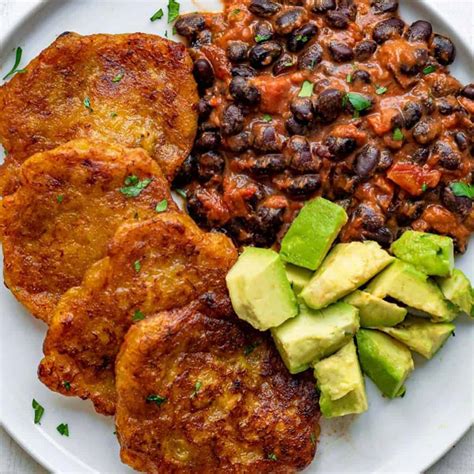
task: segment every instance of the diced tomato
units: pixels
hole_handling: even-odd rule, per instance
[[[367,120],[369,124],[375,133],[380,136],[392,130],[392,118],[398,113],[396,109],[390,108],[382,109],[381,112],[374,113],[368,116]]]
[[[424,192],[425,188],[431,188],[436,187],[440,180],[441,176],[441,172],[437,170],[433,170],[425,166],[422,167],[415,164],[403,162],[398,162],[392,166],[387,175],[389,179],[393,181],[403,189],[413,196],[417,196]]]

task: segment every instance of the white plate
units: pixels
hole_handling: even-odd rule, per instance
[[[462,436],[473,422],[473,357],[474,325],[463,317],[458,320],[456,334],[430,363],[416,359],[416,370],[407,383],[407,394],[404,398],[391,401],[383,399],[371,383],[367,381],[370,410],[360,417],[348,417],[331,422],[323,421],[321,440],[316,458],[308,471],[313,473],[344,472],[420,472],[437,460]],[[88,402],[62,397],[48,390],[37,380],[36,369],[41,356],[45,326],[28,315],[5,288],[0,288],[1,323],[0,327],[1,421],[10,434],[36,459],[53,472],[106,472],[115,474],[133,472],[120,462],[118,445],[115,438],[113,420],[96,415]],[[13,63],[13,51],[18,44],[24,48],[24,64],[52,42],[62,31],[76,31],[83,34],[102,32],[116,33],[141,31],[164,34],[165,18],[152,24],[148,18],[161,6],[166,13],[166,0],[157,1],[119,0],[114,1],[82,0],[50,1],[40,5],[38,1],[0,1],[0,33],[2,40],[0,54],[3,73]],[[469,37],[472,32],[472,0],[444,2],[445,23],[426,2],[402,2],[402,17],[407,21],[423,18],[431,21],[437,32],[448,34],[458,46],[458,57],[452,71],[465,83],[472,79],[472,59],[469,55]],[[182,11],[220,9],[217,0],[186,1],[181,1]],[[474,280],[474,241],[469,250],[457,263]],[[32,397],[46,408],[41,425],[33,425]],[[70,438],[61,437],[55,428],[61,421],[69,424]]]

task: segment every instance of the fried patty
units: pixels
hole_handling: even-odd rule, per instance
[[[97,139],[132,147],[142,147],[158,162],[167,178],[171,179],[191,148],[197,127],[196,105],[198,100],[196,85],[192,75],[192,61],[183,45],[157,36],[142,33],[113,35],[103,34],[84,36],[73,33],[64,33],[26,67],[26,72],[15,76],[12,80],[0,88],[0,140],[7,153],[0,177],[0,187],[6,195],[15,188],[17,167],[34,153],[51,149],[72,139],[79,138]]]
[[[116,398],[114,370],[115,359],[127,331],[131,325],[151,314],[185,305],[207,291],[225,292],[225,275],[237,258],[237,252],[230,240],[222,234],[202,232],[187,215],[175,212],[168,212],[146,221],[123,224],[118,230],[108,248],[107,256],[93,265],[87,272],[81,286],[69,290],[60,300],[51,321],[44,345],[45,357],[39,366],[39,378],[52,390],[68,395],[91,399],[97,411],[104,414],[114,414]]]
[[[307,466],[314,457],[319,430],[318,425],[319,413],[314,382],[304,374],[297,377],[289,374],[267,334],[256,331],[235,317],[228,305],[208,305],[198,302],[183,308],[157,314],[131,327],[126,336],[117,360],[116,375],[118,396],[116,422],[122,460],[136,470],[152,473],[188,473],[235,472],[260,473],[293,472]]]
[[[70,288],[79,284],[90,265],[105,256],[109,242],[119,225],[128,220],[149,218],[156,215],[155,206],[165,198],[170,209],[176,208],[169,191],[168,184],[156,162],[143,149],[132,149],[84,140],[76,140],[49,151],[37,154],[24,162],[19,171],[20,183],[16,192],[4,198],[0,204],[0,233],[3,243],[5,282],[17,299],[36,317],[48,322],[61,295]],[[132,176],[140,183],[150,183],[136,196],[129,196],[125,182]]]

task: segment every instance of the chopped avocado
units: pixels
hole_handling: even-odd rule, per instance
[[[340,301],[322,310],[312,310],[301,303],[298,317],[289,320],[280,326],[271,330],[276,346],[289,371],[294,374],[306,370],[310,364],[337,351],[351,339],[359,327],[358,310],[354,307]]]
[[[354,242],[336,245],[331,251],[308,284],[301,293],[301,297],[309,307],[316,309],[323,308],[352,292],[365,283],[390,263],[394,259],[380,247],[378,243],[371,241],[364,242]]]
[[[364,380],[359,363],[355,345],[353,340],[352,340],[333,355],[318,362],[314,366],[314,374],[317,381],[317,385],[321,393],[319,402],[321,411],[324,416],[328,418],[361,413],[368,409],[368,405]]]
[[[313,272],[307,269],[290,264],[286,264],[285,269],[286,267],[286,273],[289,280],[296,295],[300,293],[303,288],[310,280],[313,274]]]
[[[227,275],[226,280],[233,308],[238,316],[249,323],[258,330],[264,330],[281,325],[284,321],[297,315],[298,309],[296,298],[287,277],[284,265],[278,254],[270,249],[253,248],[247,247]]]
[[[412,308],[429,314],[434,322],[448,322],[454,319],[457,313],[455,307],[444,299],[443,295],[437,285],[429,279],[427,275],[419,271],[412,265],[398,259],[370,282],[366,289],[366,291],[380,298],[384,298],[390,296]]]
[[[408,348],[393,338],[379,331],[367,329],[362,329],[357,332],[356,337],[360,362],[364,373],[366,373],[382,392],[386,397],[393,398],[405,394],[405,389],[403,385],[408,376],[414,370],[414,363],[410,352]]]
[[[318,268],[338,234],[340,230],[347,221],[348,217],[345,211],[342,207],[323,198],[316,198],[305,205],[300,211],[288,230],[282,241],[280,253],[281,257],[287,262],[312,270]]]
[[[454,269],[450,277],[441,278],[437,278],[437,281],[440,288],[446,299],[450,301],[460,308],[464,312],[470,315],[472,310],[473,304],[472,288],[469,280],[465,274],[459,269]]]
[[[450,323],[434,323],[421,318],[409,316],[400,325],[393,327],[379,328],[379,330],[384,332],[406,345],[412,350],[420,354],[427,359],[431,359],[453,332],[455,328],[454,324]]]
[[[450,237],[410,230],[404,232],[402,236],[392,244],[391,249],[392,253],[400,259],[411,264],[420,271],[428,275],[449,276],[453,270],[454,264],[454,251],[453,242]]]
[[[393,303],[388,302],[369,293],[357,290],[344,298],[345,302],[359,308],[360,326],[363,327],[394,326],[403,321],[407,313],[407,310]]]

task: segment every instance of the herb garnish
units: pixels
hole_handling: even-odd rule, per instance
[[[302,34],[298,35],[297,34],[296,39],[297,41],[301,41],[301,42],[305,43],[310,39],[305,35],[300,35]]]
[[[164,199],[158,203],[157,204],[155,208],[155,211],[159,213],[166,211],[168,207],[168,201],[165,199]]]
[[[311,97],[311,96],[313,92],[313,88],[314,86],[312,82],[305,80],[302,85],[300,92],[298,94],[299,97]]]
[[[386,93],[388,89],[387,88],[387,87],[382,86],[378,86],[375,91],[377,95],[382,95]]]
[[[169,0],[167,8],[168,10],[168,24],[173,22],[179,15],[180,9],[180,3],[175,1],[176,0]]]
[[[450,184],[450,187],[454,195],[455,195],[459,197],[467,197],[471,199],[472,200],[474,200],[474,185],[465,183],[463,182],[455,182]]]
[[[117,75],[113,77],[112,82],[117,83],[121,81],[124,76],[124,71],[122,71],[117,74]]]
[[[180,196],[185,199],[187,198],[187,196],[186,191],[180,188],[177,188],[173,190]]]
[[[131,175],[126,177],[124,182],[125,186],[119,189],[121,193],[128,197],[135,197],[139,196],[142,191],[152,182],[152,178],[148,178],[141,180],[135,175]]]
[[[15,60],[14,64],[12,68],[3,78],[3,80],[5,80],[11,76],[17,73],[23,73],[27,71],[24,69],[17,69],[21,60],[22,55],[23,51],[21,47],[17,47],[16,50],[15,56]]]
[[[64,380],[63,385],[66,390],[66,391],[70,391],[71,387],[71,385],[69,381],[65,381]]]
[[[351,83],[352,81],[352,74],[350,73],[348,73],[346,77],[346,81],[347,83]]]
[[[268,114],[264,114],[262,117],[262,120],[266,122],[271,122],[272,120],[272,116]]]
[[[198,380],[195,385],[194,391],[192,392],[191,397],[191,398],[195,398],[200,390],[202,386],[202,382]]]
[[[236,15],[240,13],[241,11],[241,9],[236,9],[232,10],[231,14],[234,15]]]
[[[152,394],[148,396],[147,395],[146,401],[149,402],[153,402],[157,404],[159,406],[166,402],[167,401],[167,397],[163,397],[157,394]]]
[[[423,74],[426,75],[427,75],[436,71],[436,66],[434,65],[428,65],[430,66],[426,66],[423,70]]]
[[[115,118],[119,115],[115,112],[111,112],[110,116],[111,118]]]
[[[135,270],[136,273],[140,272],[141,268],[141,264],[140,260],[136,260],[133,264],[133,266]]]
[[[90,98],[88,97],[86,97],[83,101],[83,103],[84,107],[90,111],[92,114],[93,110],[91,106]]]
[[[64,198],[64,196],[62,195],[58,195],[57,197],[57,201],[58,203],[62,203]]]
[[[349,102],[355,110],[356,112],[360,112],[365,110],[371,107],[372,103],[368,98],[361,94],[352,92],[348,92],[344,97],[343,102],[343,107]]]
[[[398,141],[403,141],[404,137],[404,135],[400,128],[395,128],[395,130],[393,132],[393,137],[392,135],[393,140]]]
[[[34,398],[32,401],[32,407],[34,410],[34,423],[36,424],[40,424],[40,422],[44,413],[44,409]]]
[[[270,34],[266,34],[262,35],[261,34],[257,34],[254,39],[255,39],[255,42],[259,43],[267,40],[271,38],[271,36]]]
[[[273,461],[277,461],[278,458],[277,457],[274,453],[269,453],[267,457],[269,459]]]
[[[423,183],[421,188],[423,192],[427,191],[428,187],[426,183]]]
[[[311,433],[310,436],[310,440],[313,445],[317,444],[316,443],[316,441],[314,433]]]
[[[142,320],[146,317],[145,316],[140,310],[136,310],[134,313],[134,316],[133,314],[132,319],[134,322]]]
[[[69,437],[69,431],[68,424],[61,423],[61,424],[56,427],[57,431],[63,436]]]
[[[163,10],[160,8],[157,12],[156,11],[150,19],[150,21],[154,22],[155,21],[162,18],[164,13],[163,14]]]

